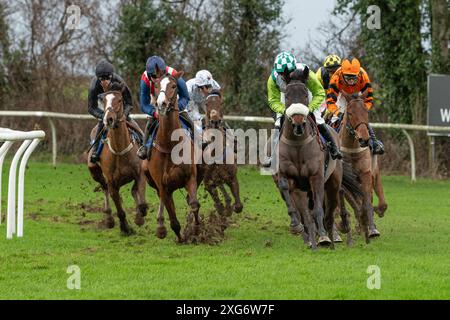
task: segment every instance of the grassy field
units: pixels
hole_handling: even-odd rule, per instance
[[[179,245],[175,243],[175,236],[169,227],[169,235],[164,241],[155,237],[157,200],[153,190],[146,191],[151,208],[146,225],[140,229],[133,224],[136,234],[130,237],[121,237],[117,224],[114,230],[104,230],[97,226],[103,215],[95,210],[102,205],[102,194],[92,192],[95,186],[84,165],[61,164],[55,169],[46,163],[30,163],[26,178],[25,230],[23,239],[6,240],[6,222],[0,224],[0,299],[259,299],[450,299],[450,182],[423,180],[412,186],[407,177],[383,177],[389,208],[385,217],[376,221],[382,237],[366,246],[361,237],[357,237],[353,248],[340,244],[334,252],[324,248],[315,253],[306,248],[300,238],[288,234],[289,217],[270,177],[260,176],[257,169],[240,169],[241,196],[245,201],[244,212],[235,216],[223,242],[218,245]],[[81,290],[69,290],[66,285],[68,277],[67,267],[75,264],[81,269]],[[381,290],[369,290],[366,285],[368,277],[367,267],[377,265],[381,271]],[[186,209],[182,192],[176,193],[179,220],[184,226]],[[128,187],[123,190],[129,221],[132,222],[133,205]],[[6,208],[6,172],[4,167],[2,214],[4,220]],[[202,210],[205,214],[211,206],[211,199],[203,199],[204,192],[201,188]]]

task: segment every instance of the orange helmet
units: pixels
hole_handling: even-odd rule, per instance
[[[345,59],[342,63],[342,71],[344,75],[358,75],[360,72],[361,66],[359,60],[355,58],[353,58],[351,62],[347,59]]]

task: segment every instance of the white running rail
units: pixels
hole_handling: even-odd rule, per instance
[[[23,141],[21,145],[15,154],[11,163],[9,174],[8,187],[7,218],[7,239],[11,239],[16,232],[18,238],[23,236],[24,199],[24,182],[26,165],[30,156],[41,140],[45,138],[45,131],[32,131],[28,132],[11,130],[6,128],[0,128],[0,142],[4,142],[0,148],[0,225],[1,223],[1,186],[3,162],[12,145],[17,141]],[[21,156],[22,160],[20,163],[19,172],[18,191],[16,187],[17,167]],[[17,220],[16,217],[16,192],[18,193],[17,204]]]

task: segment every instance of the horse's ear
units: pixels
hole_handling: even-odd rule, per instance
[[[307,80],[308,82],[309,74],[310,70],[308,66],[305,66],[303,70],[303,78],[306,84]]]
[[[178,80],[179,79],[182,77],[183,77],[184,73],[184,71],[179,71],[181,72],[176,72],[174,76],[174,78]]]
[[[361,99],[365,100],[367,97],[369,93],[368,89],[366,89],[361,95]]]

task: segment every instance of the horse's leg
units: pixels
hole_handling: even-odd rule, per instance
[[[224,184],[220,184],[219,187],[220,190],[224,198],[225,206],[225,210],[227,214],[227,215],[231,215],[233,210],[231,206],[231,202],[232,200],[230,196],[226,190]]]
[[[339,173],[335,171],[326,183],[325,186],[326,191],[325,224],[326,230],[328,231],[328,235],[331,240],[331,248],[334,249],[334,242],[336,234],[339,236],[335,228],[334,217],[335,219],[335,213],[338,208],[340,198],[340,194],[339,192],[341,184]]]
[[[111,196],[115,204],[117,210],[117,214],[120,221],[120,227],[122,234],[127,235],[131,235],[133,232],[132,228],[129,225],[126,219],[126,214],[122,206],[122,200],[119,192],[120,188],[116,186],[115,187],[112,183],[108,183],[109,189],[109,193]]]
[[[148,206],[145,200],[146,180],[143,172],[135,181],[132,188],[132,195],[135,201],[136,205],[136,214],[135,221],[136,225],[140,226],[144,225],[145,221],[144,218],[147,214]]]
[[[327,245],[331,243],[331,239],[327,235],[324,225],[324,212],[323,208],[324,198],[324,185],[323,176],[319,175],[316,175],[309,178],[311,189],[312,198],[313,204],[313,210],[312,208],[314,218],[318,228],[319,238],[319,245]]]
[[[341,220],[341,231],[346,234],[347,234],[347,245],[352,247],[353,243],[351,229],[350,214],[347,210],[345,206],[345,192],[342,188],[339,193],[340,199],[339,203],[340,207],[339,214],[340,212]]]
[[[243,209],[243,204],[241,203],[239,191],[239,184],[236,175],[234,175],[232,180],[228,182],[227,183],[230,188],[234,198],[235,202],[233,206],[233,209],[235,213],[241,213]]]
[[[383,188],[381,178],[381,173],[378,167],[373,177],[373,187],[376,194],[378,198],[378,206],[374,208],[375,212],[377,213],[379,217],[384,217],[384,214],[387,209],[388,206],[386,202]]]
[[[361,183],[363,194],[363,200],[361,208],[362,210],[361,220],[362,224],[361,226],[364,233],[367,245],[370,242],[370,232],[369,228],[372,229],[373,227],[373,209],[371,200],[372,188],[372,177],[371,170],[360,174]]]
[[[196,228],[197,231],[200,224],[199,214],[200,204],[197,198],[197,180],[196,175],[191,175],[191,177],[185,187],[188,194],[188,206],[189,204],[191,210],[190,213],[194,215]]]
[[[162,200],[160,198],[160,201],[157,219],[157,225],[156,234],[159,239],[164,239],[167,235],[167,230],[164,224],[164,204]]]
[[[177,237],[179,243],[182,243],[183,241],[180,231],[181,231],[181,227],[179,222],[177,219],[176,214],[175,207],[172,194],[167,194],[163,191],[161,191],[160,196],[160,198],[163,204],[167,210],[169,216],[171,229],[173,230]],[[160,207],[161,209],[161,204]]]
[[[301,233],[304,242],[308,247],[312,247],[316,248],[317,246],[315,239],[315,224],[313,218],[311,217],[311,213],[306,204],[308,203],[307,196],[307,192],[302,192],[298,189],[291,192],[292,199],[297,209],[300,214],[300,218],[304,226],[305,231]]]
[[[278,183],[279,188],[288,210],[288,213],[291,219],[290,230],[292,234],[300,234],[304,231],[304,227],[299,220],[298,217],[297,211],[294,205],[289,192],[289,183],[286,177],[279,176]]]
[[[112,210],[110,204],[110,196],[108,190],[108,186],[106,181],[102,173],[101,169],[99,165],[90,163],[90,160],[88,163],[88,168],[93,179],[100,184],[100,188],[101,187],[104,194],[104,207],[103,211],[105,215],[105,219],[103,222],[106,227],[111,229],[114,228],[115,223],[112,214]]]
[[[211,196],[214,202],[214,205],[217,211],[220,215],[223,215],[225,211],[225,207],[223,205],[221,201],[216,187],[213,182],[208,182],[208,184],[205,180],[205,188]],[[188,203],[189,201],[189,194],[188,196]]]

